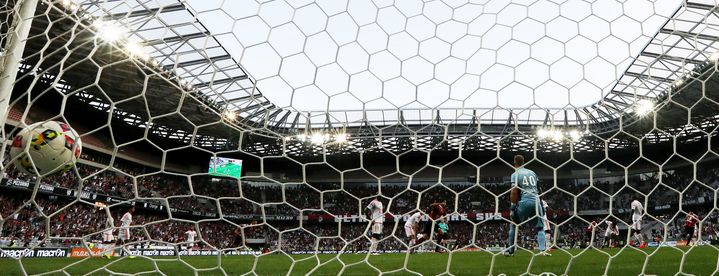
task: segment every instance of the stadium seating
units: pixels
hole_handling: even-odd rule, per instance
[[[213,180],[205,177],[192,179],[193,196],[190,192],[190,183],[187,179],[169,174],[142,175],[150,169],[130,162],[119,159],[112,169],[101,171],[91,165],[79,164],[76,171],[44,178],[39,181],[49,186],[76,189],[82,185],[83,191],[124,199],[133,198],[132,176],[142,176],[136,178],[140,202],[163,204],[165,197],[170,208],[198,211],[215,215],[220,205],[223,216],[231,217],[231,221],[204,221],[198,224],[204,241],[203,247],[230,248],[236,226],[251,223],[241,215],[280,215],[300,216],[299,209],[305,209],[301,215],[311,214],[360,215],[362,211],[357,200],[350,196],[364,197],[367,192],[360,183],[345,186],[345,193],[326,193],[323,198],[325,209],[320,212],[318,203],[308,200],[315,191],[306,185],[286,185],[286,204],[282,204],[282,186],[263,183],[255,180],[241,181],[242,199],[236,180]],[[45,221],[48,216],[52,220],[49,239],[43,242],[58,245],[78,244],[80,240],[67,237],[85,237],[98,241],[105,224],[105,212],[93,206],[92,202],[76,202],[71,198],[39,193],[32,203],[27,192],[0,195],[0,213],[4,217],[12,217],[3,227],[0,237],[0,246],[41,243],[45,237]],[[262,239],[264,247],[288,251],[311,250],[317,245],[319,250],[340,250],[347,244],[346,250],[362,250],[367,244],[366,223],[342,223],[342,233],[338,235],[338,223],[311,221],[304,223],[304,230],[296,230],[298,220],[286,221],[270,221],[266,224],[245,227],[245,239]],[[586,215],[579,219],[565,220],[574,212],[573,201],[553,192],[544,197],[551,207],[548,218],[557,225],[557,245],[567,247],[587,246],[586,232],[587,222],[593,219],[601,220],[603,215]],[[673,173],[664,175],[663,183],[675,189],[684,190],[684,200],[684,208],[709,216],[702,227],[706,239],[716,239],[719,232],[718,215],[710,212],[713,194],[687,183],[689,169],[678,168]],[[147,210],[141,210],[136,215],[134,224],[144,225],[149,237],[139,228],[134,228],[134,239],[141,244],[163,242],[170,244],[183,241],[183,233],[195,224],[168,220],[167,212]],[[470,223],[451,221],[452,237],[460,247],[470,246],[485,247],[500,246],[505,240],[507,223],[502,221],[488,221],[477,225],[475,230]],[[669,190],[659,194],[670,201],[663,201],[662,205],[671,206],[654,212],[651,200],[648,208],[650,214],[657,214],[656,220],[647,220],[643,234],[655,239],[662,226],[657,220],[667,222],[670,228],[668,240],[680,240],[682,223],[680,217],[670,217],[664,214],[674,214],[678,208],[678,201],[671,201]],[[608,197],[589,187],[587,182],[562,180],[558,184],[573,192],[587,190],[577,201],[577,212],[596,212],[604,215],[609,207]],[[418,206],[428,206],[433,199],[447,199],[448,210],[455,210],[455,195],[473,185],[469,183],[446,184],[448,189],[431,188],[434,183],[412,183],[414,189],[427,189],[426,195],[421,198]],[[456,208],[456,213],[494,212],[494,197],[489,194],[474,193],[469,196],[460,193]],[[383,186],[383,193],[395,197],[388,209],[391,214],[401,215],[415,210],[417,197],[403,194],[404,186]],[[719,169],[699,171],[698,178],[712,188],[719,188]],[[640,190],[645,186],[656,185],[657,180],[630,175],[630,184]],[[379,249],[397,249],[403,242],[393,237],[382,242]],[[610,191],[625,184],[600,181],[592,185]],[[8,169],[7,180],[21,179],[32,183],[37,180],[21,176]],[[614,198],[614,205],[626,206],[630,200],[628,196],[621,194]],[[402,228],[384,227],[386,234],[403,237]],[[508,187],[495,183],[486,183],[488,190],[498,191]],[[102,161],[100,156],[85,152],[83,160]],[[113,217],[120,218],[123,207],[113,209]],[[472,242],[472,231],[482,238]],[[531,240],[524,239],[521,244],[531,247]],[[194,222],[202,217],[182,217]],[[206,198],[233,197],[213,201]],[[601,235],[597,231],[595,238],[600,239]],[[314,186],[321,188],[329,183]],[[56,240],[56,235],[66,238]],[[592,197],[596,200],[580,200]],[[78,174],[85,180],[79,181]],[[628,220],[628,213],[622,219]]]

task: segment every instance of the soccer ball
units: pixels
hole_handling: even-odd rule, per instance
[[[10,155],[13,159],[16,168],[22,172],[33,176],[38,175],[45,176],[60,171],[64,172],[70,170],[75,164],[80,155],[82,149],[82,145],[80,137],[77,132],[65,123],[54,121],[47,121],[32,124],[22,130],[14,137],[10,150]]]

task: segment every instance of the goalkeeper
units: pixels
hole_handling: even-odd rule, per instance
[[[448,237],[449,226],[446,220],[446,218],[443,218],[437,225],[437,231],[436,238],[439,245],[443,247],[447,248],[447,242],[446,240]],[[438,252],[442,252],[439,246],[438,246],[436,251]]]
[[[516,248],[515,234],[516,230],[516,223],[521,223],[528,220],[527,225],[534,228],[537,235],[537,241],[539,245],[540,255],[549,255],[546,251],[545,234],[541,217],[543,216],[543,209],[540,205],[539,195],[538,180],[536,173],[528,169],[524,168],[524,157],[521,155],[514,155],[514,162],[515,171],[511,176],[512,188],[510,194],[511,199],[510,218],[513,223],[510,224],[509,234],[506,255],[512,256]]]

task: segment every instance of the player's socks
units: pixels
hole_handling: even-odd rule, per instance
[[[108,244],[109,245],[105,245],[103,252],[104,252],[103,256],[104,258],[111,259],[114,252],[114,250],[113,246]]]
[[[426,240],[426,235],[420,234],[417,237],[417,239],[415,243],[416,244],[420,244]]]
[[[638,246],[639,248],[643,248],[645,247],[645,243],[643,238],[641,234],[639,233],[635,233],[635,239],[637,240]]]
[[[371,239],[371,244],[369,249],[369,253],[373,253],[374,255],[377,245],[377,240],[375,239]]]
[[[547,248],[551,248],[552,247],[551,240],[551,234],[545,232],[545,240],[546,246]]]
[[[543,231],[539,231],[537,234],[537,241],[539,246],[539,250],[541,251],[545,251],[547,247],[546,246],[545,232]]]
[[[507,246],[507,251],[509,255],[512,255],[514,252],[514,244],[515,228],[514,224],[510,224],[509,235]]]
[[[373,241],[370,247],[370,248],[369,252],[373,255],[378,255],[380,254],[376,251],[377,245],[377,241]]]

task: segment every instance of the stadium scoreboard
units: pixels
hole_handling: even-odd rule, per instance
[[[221,157],[211,157],[209,162],[208,173],[213,176],[240,178],[242,170],[242,160],[238,159],[227,158]]]

